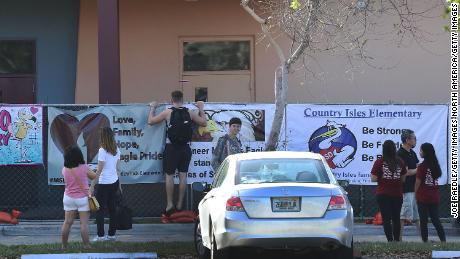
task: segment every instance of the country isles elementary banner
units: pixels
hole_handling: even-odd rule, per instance
[[[42,106],[34,106],[22,105],[20,106],[0,106],[0,165],[28,165],[43,164],[43,125]]]
[[[366,185],[373,185],[370,181],[370,173],[373,163],[382,153],[382,145],[385,140],[394,140],[398,150],[401,144],[401,134],[404,129],[410,129],[414,131],[417,138],[417,144],[414,149],[420,161],[424,160],[419,155],[420,145],[426,142],[433,143],[443,173],[438,184],[447,184],[447,117],[448,107],[444,105],[323,105],[293,104],[287,106],[287,127],[286,132],[288,150],[303,151],[310,151],[322,154],[328,163],[337,179],[349,180],[351,184]]]

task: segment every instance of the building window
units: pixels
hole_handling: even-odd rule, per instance
[[[199,101],[208,102],[208,88],[206,87],[195,87],[195,102]]]
[[[250,41],[201,41],[197,42],[183,42],[183,69],[185,72],[198,71],[235,71],[250,70]]]
[[[0,75],[17,74],[35,74],[35,42],[28,40],[0,40]]]

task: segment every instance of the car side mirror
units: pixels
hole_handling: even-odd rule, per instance
[[[347,180],[337,180],[338,184],[343,188],[345,188],[349,186],[349,181]]]
[[[210,185],[205,182],[193,182],[192,184],[192,188],[194,191],[201,192],[208,192],[210,189]]]

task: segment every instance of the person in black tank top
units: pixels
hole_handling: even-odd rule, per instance
[[[183,106],[183,93],[180,91],[174,91],[171,95],[173,107],[169,109],[166,109],[157,115],[155,115],[155,111],[158,105],[155,101],[150,103],[150,109],[148,117],[148,125],[154,125],[165,121],[168,128],[167,130],[166,143],[163,158],[163,170],[165,174],[165,181],[167,204],[164,213],[167,216],[178,210],[183,209],[183,201],[186,188],[188,167],[191,160],[191,150],[189,144],[191,140],[190,128],[188,124],[192,121],[202,127],[206,127],[207,122],[204,111],[204,102],[197,102],[198,113],[190,111]],[[179,190],[178,201],[175,207],[173,201],[174,183],[173,179],[176,169],[179,173]]]

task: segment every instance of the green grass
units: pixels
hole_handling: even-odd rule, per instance
[[[0,258],[19,258],[23,254],[44,254],[67,253],[78,253],[85,252],[89,253],[118,252],[156,252],[159,256],[164,258],[167,255],[194,255],[195,251],[192,242],[173,242],[169,243],[151,242],[142,243],[122,242],[102,242],[98,243],[92,243],[92,248],[87,250],[83,249],[81,243],[70,243],[68,249],[62,251],[61,244],[30,245],[8,246],[0,245]],[[355,244],[355,249],[359,250],[365,257],[375,257],[392,255],[395,258],[404,258],[408,257],[415,258],[425,258],[429,256],[432,250],[460,250],[460,243],[441,243],[437,242],[424,244],[424,243],[409,242],[395,243],[381,243],[361,242]]]
[[[111,252],[109,253],[124,252],[130,253],[139,252],[156,252],[161,258],[165,255],[176,255],[193,254],[195,250],[192,242],[177,242],[171,243],[149,242],[142,243],[122,242],[100,242],[96,243],[92,243],[92,249],[83,249],[82,244],[80,243],[70,243],[68,248],[64,250],[61,248],[61,244],[24,245],[14,246],[8,246],[0,245],[0,258],[19,258],[23,254],[48,254],[71,253],[98,253]]]
[[[381,257],[384,255],[390,256],[393,258],[424,258],[431,257],[431,251],[435,250],[448,251],[460,251],[460,243],[444,243],[436,242],[432,243],[410,242],[404,242],[382,243],[362,242],[360,243],[355,243],[355,249],[359,250],[364,256],[369,257]]]
[[[435,250],[460,250],[460,243],[449,242],[445,243],[437,242],[430,243],[412,242],[400,242],[386,243],[378,242],[380,243],[366,242],[362,242],[358,243],[355,243],[355,247],[363,251],[371,251],[384,253],[385,252],[397,252],[401,251],[418,252],[423,252]]]

